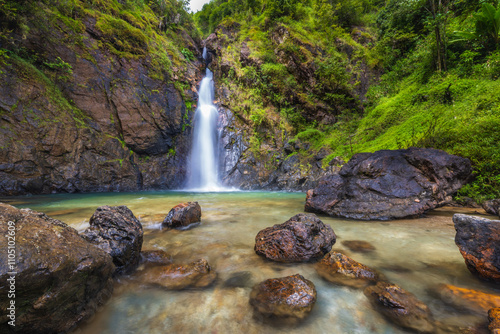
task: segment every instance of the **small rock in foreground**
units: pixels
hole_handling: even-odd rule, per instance
[[[364,265],[340,253],[330,252],[321,261],[316,264],[316,270],[319,275],[328,281],[337,284],[358,288],[366,287],[367,285],[374,284],[379,280],[379,274],[375,271]]]
[[[490,308],[500,307],[500,295],[491,294],[481,291],[463,288],[447,284],[441,284],[435,289],[435,293],[441,300],[450,305],[451,305],[460,310],[466,309],[468,311],[483,315],[487,313]]]
[[[377,310],[393,323],[407,329],[421,333],[433,333],[435,328],[432,315],[428,307],[409,292],[394,284],[385,282],[380,282],[375,285],[367,287],[364,291],[365,294]]]
[[[489,324],[488,329],[490,330],[491,334],[500,334],[500,308],[496,308],[490,309],[488,313]]]
[[[317,299],[317,293],[314,284],[297,273],[296,275],[280,278],[268,279],[255,286],[252,290],[250,296],[250,303],[258,313],[269,317],[274,316],[280,318],[286,318],[299,320],[305,318],[311,311]]]

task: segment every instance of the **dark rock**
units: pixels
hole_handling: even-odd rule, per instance
[[[496,199],[492,200],[486,201],[482,204],[483,209],[488,213],[492,215],[496,215],[499,216],[500,214],[500,199]]]
[[[15,300],[15,330],[20,333],[61,333],[69,331],[77,324],[91,317],[100,305],[110,297],[113,290],[112,276],[114,269],[112,258],[105,252],[83,239],[76,230],[57,220],[50,218],[44,214],[26,209],[20,210],[9,205],[0,203],[0,229],[1,239],[0,266],[1,292],[0,305],[1,312],[0,333],[9,333],[12,328],[6,323],[11,320],[7,318],[10,300]],[[8,260],[8,235],[15,227],[15,268],[10,268]],[[18,272],[15,276],[15,299],[7,299],[9,287],[7,283],[12,271]]]
[[[354,155],[350,161],[341,168],[339,174],[330,175],[322,179],[317,187],[308,191],[305,210],[309,212],[324,213],[331,216],[365,220],[384,220],[411,217],[417,217],[429,210],[442,206],[451,201],[451,195],[467,182],[472,172],[470,161],[461,157],[450,155],[443,151],[433,149],[411,148],[404,150],[384,150],[373,153],[362,153]]]
[[[141,251],[143,240],[143,231],[142,224],[139,222],[130,209],[125,206],[112,207],[108,206],[103,206],[96,209],[89,222],[90,227],[82,233],[83,237],[105,251],[112,256],[116,269],[116,274],[127,274],[133,271],[139,264],[141,257]]]
[[[500,332],[500,308],[496,307],[489,310],[488,314],[489,324],[488,329],[490,330],[491,334],[499,334]]]
[[[138,277],[144,284],[160,286],[170,290],[180,290],[188,288],[203,288],[212,284],[218,276],[211,268],[205,259],[202,259],[186,265],[171,264],[164,266],[158,266],[148,269]]]
[[[283,224],[275,225],[260,231],[255,238],[256,243],[254,248],[257,254],[278,262],[302,262],[320,258],[330,251],[336,240],[336,235],[329,225],[326,225],[314,215],[298,214]]]
[[[146,265],[164,265],[171,264],[172,262],[172,258],[169,254],[162,250],[149,250],[145,251],[141,251],[141,263],[142,263]]]
[[[364,291],[365,294],[376,309],[390,321],[397,325],[410,330],[421,333],[434,333],[434,324],[432,315],[428,307],[414,296],[397,285],[385,282],[380,282],[373,286],[368,286]]]
[[[500,295],[493,294],[471,289],[463,288],[447,284],[442,284],[430,291],[439,298],[443,302],[454,307],[458,310],[466,310],[481,315],[483,315],[487,313],[489,309],[497,307],[500,305]]]
[[[201,208],[198,202],[188,202],[179,204],[172,208],[164,220],[162,224],[167,227],[172,228],[183,228],[195,223],[201,222]]]
[[[271,316],[280,318],[301,319],[305,318],[311,311],[316,301],[317,293],[314,284],[297,273],[296,275],[280,278],[269,279],[260,283],[253,288],[250,295],[250,303],[257,312],[266,316]]]
[[[357,252],[365,253],[375,251],[376,248],[373,245],[368,242],[360,240],[345,240],[347,241],[342,241],[342,244],[352,251]]]
[[[456,231],[455,242],[464,258],[468,269],[475,275],[484,280],[500,283],[500,220],[491,220],[483,218],[461,214],[454,214],[453,219]]]
[[[316,270],[319,275],[330,282],[357,288],[365,287],[368,285],[376,283],[380,278],[377,272],[362,264],[340,253],[331,252],[316,264]]]

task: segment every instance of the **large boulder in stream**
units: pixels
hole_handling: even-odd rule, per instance
[[[495,200],[491,200],[485,201],[482,205],[483,209],[488,213],[492,215],[500,216],[500,199],[493,199]]]
[[[112,256],[116,269],[116,274],[127,274],[133,271],[139,265],[141,258],[141,251],[143,240],[143,230],[142,225],[134,215],[131,210],[124,206],[113,207],[107,206],[103,206],[96,209],[89,222],[90,227],[82,233],[82,236],[105,251]]]
[[[0,203],[0,289],[0,310],[1,315],[0,326],[0,333],[9,333],[14,330],[20,333],[60,333],[70,331],[79,323],[87,319],[95,313],[96,309],[110,297],[113,289],[112,275],[115,270],[111,256],[99,248],[91,244],[81,237],[76,230],[59,221],[37,212],[27,209],[20,210],[9,205]],[[15,328],[8,325],[7,308],[11,306],[11,301],[15,301]],[[15,290],[13,298],[7,298],[9,290]],[[16,251],[8,254],[8,249]],[[7,248],[15,245],[15,248]],[[14,259],[14,263],[8,261]]]
[[[402,150],[383,150],[372,153],[361,153],[354,155],[350,161],[342,167],[339,173],[327,176],[320,181],[317,187],[308,191],[305,208],[307,212],[323,213],[331,216],[364,220],[385,220],[409,217],[417,217],[429,210],[445,205],[451,201],[451,196],[467,182],[472,172],[470,160],[458,156],[450,155],[443,151],[434,149],[411,148]]]
[[[367,287],[364,292],[375,308],[390,321],[404,328],[420,333],[434,333],[435,327],[433,317],[428,306],[419,300],[411,293],[394,284],[386,282],[380,282],[375,285]]]
[[[484,280],[493,282],[500,283],[500,220],[491,220],[483,218],[461,214],[454,214],[453,219],[456,231],[455,242],[464,258],[468,269],[475,275]]]
[[[257,312],[265,316],[272,317],[283,318],[291,320],[300,320],[306,317],[311,311],[317,299],[317,293],[314,284],[297,273],[296,275],[280,278],[275,278],[266,280],[260,283],[253,288],[250,295],[250,303]]]
[[[186,203],[182,203],[177,205],[170,210],[163,222],[162,225],[169,228],[180,228],[180,229],[189,227],[192,224],[197,223],[201,221],[201,208],[198,202],[188,202]]]
[[[336,241],[336,235],[330,226],[325,224],[314,215],[308,214],[298,214],[284,223],[263,229],[257,235],[255,239],[255,252],[259,255],[266,257],[268,259],[280,262],[304,262],[322,257],[329,252]]]

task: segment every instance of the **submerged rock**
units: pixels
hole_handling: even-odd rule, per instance
[[[166,217],[163,222],[163,226],[171,228],[181,228],[186,227],[194,223],[197,223],[201,221],[201,208],[198,202],[188,202],[179,204],[172,208]]]
[[[142,255],[140,255],[143,241],[143,229],[141,224],[134,215],[131,210],[124,206],[113,207],[107,206],[103,206],[96,209],[89,222],[90,227],[82,233],[83,237],[111,255],[116,268],[116,274],[127,274],[133,271],[139,264]]]
[[[499,334],[500,332],[500,308],[496,307],[489,310],[488,314],[489,324],[488,328],[492,334]]]
[[[317,293],[314,284],[297,273],[296,275],[280,278],[268,279],[255,286],[252,290],[250,296],[250,303],[257,312],[266,316],[272,316],[282,318],[303,319],[310,313],[317,299]]]
[[[375,285],[367,287],[364,291],[364,293],[379,312],[385,316],[390,321],[404,328],[421,333],[434,333],[434,323],[432,315],[428,307],[409,292],[394,284],[385,282],[380,282]]]
[[[481,291],[459,287],[447,284],[442,284],[437,287],[434,292],[444,302],[460,310],[466,309],[466,310],[480,314],[486,314],[490,308],[500,307],[500,295],[491,294]]]
[[[484,210],[488,213],[492,215],[500,216],[500,199],[493,199],[495,200],[490,200],[483,203],[482,206]]]
[[[433,149],[411,148],[404,150],[384,150],[373,153],[362,153],[354,155],[350,161],[341,168],[339,174],[330,175],[322,179],[317,187],[308,191],[305,208],[307,212],[324,213],[332,216],[364,220],[385,220],[409,217],[417,217],[429,210],[442,206],[451,201],[451,195],[467,182],[472,172],[470,160],[451,155],[443,151]]]
[[[360,240],[345,240],[347,241],[342,241],[342,244],[348,248],[350,250],[356,252],[366,253],[370,252],[375,251],[376,248],[371,244],[368,242]]]
[[[141,263],[148,265],[154,266],[157,265],[164,265],[171,264],[172,262],[172,258],[169,254],[162,250],[147,250],[141,252]]]
[[[454,214],[453,219],[456,231],[455,242],[464,258],[468,269],[475,275],[484,280],[500,283],[500,220],[491,220],[483,218],[461,214]]]
[[[370,284],[375,284],[379,279],[379,274],[375,271],[364,265],[340,253],[330,252],[316,265],[316,270],[319,275],[330,282],[334,283],[358,288],[365,287]]]
[[[278,225],[261,230],[257,235],[255,239],[256,243],[254,248],[257,254],[278,262],[303,262],[322,257],[330,251],[336,240],[336,235],[330,226],[325,224],[314,215],[298,214],[286,222]]]
[[[110,297],[113,289],[112,275],[114,271],[113,261],[110,255],[83,239],[76,230],[59,221],[37,212],[27,209],[20,210],[7,204],[0,204],[0,233],[1,237],[0,268],[0,294],[0,308],[2,315],[0,322],[0,332],[7,333],[13,329],[7,323],[7,309],[10,305],[10,300],[15,300],[15,330],[21,333],[60,333],[69,331],[77,324],[91,317],[99,306]],[[15,264],[11,268],[8,259],[8,245],[14,242],[6,237],[15,230]],[[12,277],[11,271],[15,271],[15,299],[7,299],[9,288],[8,279]]]
[[[139,279],[145,284],[156,285],[171,290],[179,290],[189,288],[202,288],[211,285],[217,277],[217,274],[211,268],[206,259],[202,259],[186,265],[172,264],[164,266],[158,266],[150,268],[140,275]]]

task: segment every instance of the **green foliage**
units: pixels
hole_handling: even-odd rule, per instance
[[[185,48],[184,47],[181,51],[181,52],[186,59],[190,61],[191,61],[195,60],[195,57],[193,53],[189,49]]]
[[[454,42],[457,42],[467,40],[477,40],[484,44],[486,49],[495,49],[499,47],[500,37],[500,2],[496,3],[497,8],[488,2],[483,2],[481,9],[474,15],[475,23],[475,31],[454,31],[455,38]]]
[[[96,27],[103,32],[105,36],[111,51],[120,56],[131,56],[144,55],[147,48],[148,37],[139,29],[134,27],[124,20],[118,19],[110,15],[102,14],[97,21]]]

